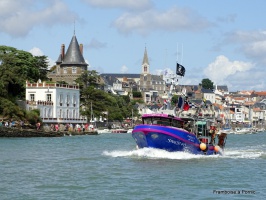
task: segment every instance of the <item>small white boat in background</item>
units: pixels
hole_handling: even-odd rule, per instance
[[[127,133],[132,133],[133,129],[129,129],[128,128]]]

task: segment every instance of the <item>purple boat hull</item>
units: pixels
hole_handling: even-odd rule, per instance
[[[207,148],[203,152],[200,148],[201,141],[197,138],[195,134],[187,132],[186,130],[173,127],[169,126],[149,125],[137,125],[132,132],[132,136],[135,140],[138,148],[154,148],[161,149],[172,152],[178,151],[182,151],[187,152],[194,154],[210,155],[219,154],[223,154],[221,149],[217,152],[216,152],[213,144],[206,144]]]

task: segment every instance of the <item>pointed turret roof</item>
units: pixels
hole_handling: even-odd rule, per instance
[[[85,61],[83,56],[80,50],[79,44],[75,35],[73,36],[66,53],[63,59],[62,64],[65,65],[65,64],[67,65],[71,64],[72,65],[88,65]]]
[[[142,64],[148,64],[149,65],[148,57],[147,52],[147,50],[145,46],[145,50]]]

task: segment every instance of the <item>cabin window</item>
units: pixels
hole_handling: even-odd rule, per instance
[[[152,124],[152,122],[151,118],[144,118],[143,120],[143,124]]]
[[[173,120],[172,123],[173,126],[179,128],[183,128],[183,121]]]
[[[157,125],[170,126],[171,124],[171,119],[169,118],[165,118],[155,117],[153,118],[144,118],[143,121],[144,124],[152,124]]]
[[[63,68],[64,74],[67,74],[67,68]]]

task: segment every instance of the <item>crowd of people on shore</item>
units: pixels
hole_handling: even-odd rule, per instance
[[[17,127],[17,124],[15,120],[4,120],[6,121],[2,120],[0,122],[0,127],[12,128]],[[23,127],[24,125],[24,121],[20,121],[20,127]]]
[[[40,121],[38,121],[35,126],[36,126],[36,130],[39,131],[43,129],[43,130],[48,131],[54,131],[58,132],[60,131],[79,132],[94,131],[95,129],[94,125],[86,123],[87,124],[74,124],[70,123],[64,124],[57,124],[59,123],[53,124],[49,124],[51,125],[46,124],[42,125]],[[19,128],[23,129],[25,128],[25,124],[24,121],[20,120],[21,121],[9,120],[1,120],[0,123],[0,127],[13,128]]]
[[[56,123],[58,124],[50,124],[50,128],[47,123],[45,126],[44,124],[46,130],[49,129],[51,131],[57,131],[55,132],[62,131],[75,132],[79,132],[94,131],[95,127],[91,124],[85,123],[87,124],[74,124],[70,123],[64,124],[60,124]]]

